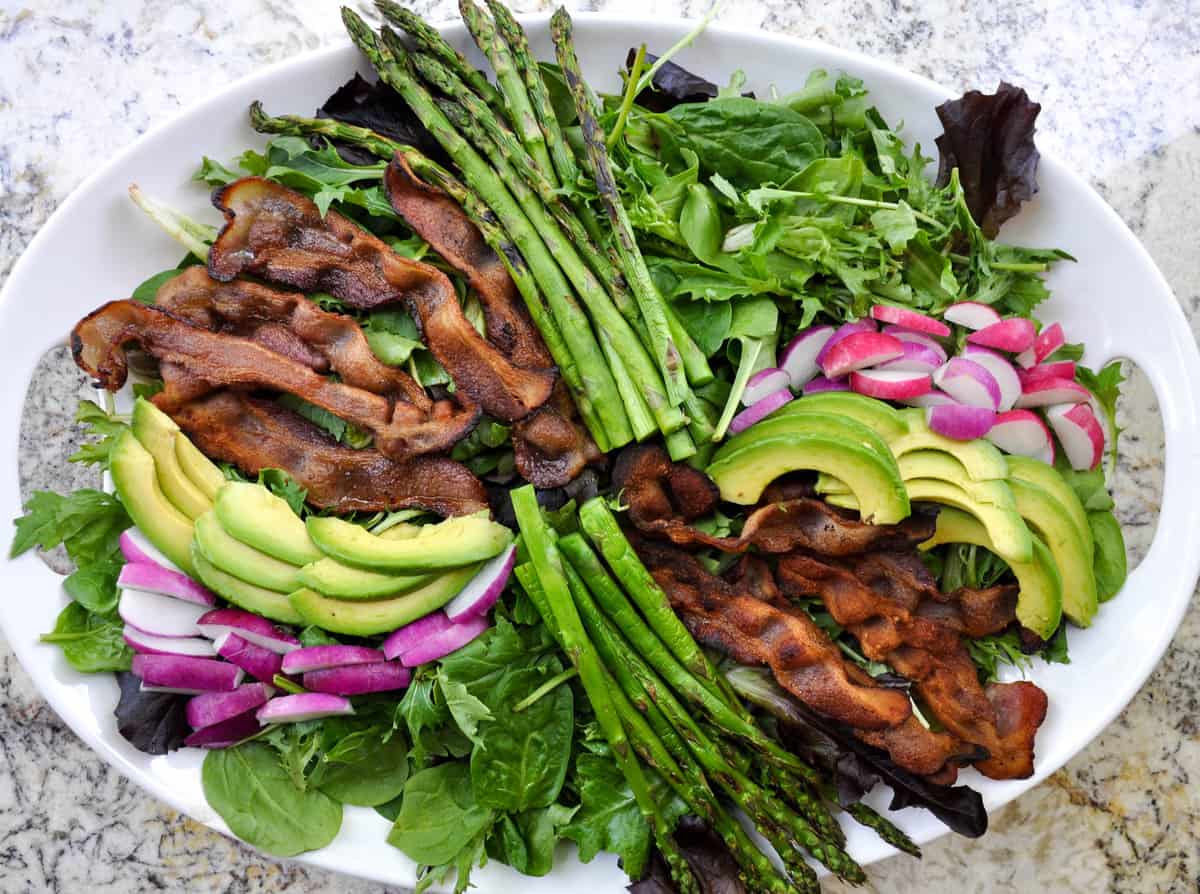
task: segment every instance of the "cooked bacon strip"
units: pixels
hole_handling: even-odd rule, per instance
[[[491,416],[508,421],[523,418],[547,400],[555,379],[552,370],[520,369],[480,336],[463,314],[456,292],[447,277],[433,266],[401,257],[382,241],[332,210],[322,217],[316,205],[306,197],[264,178],[248,177],[215,191],[212,202],[225,214],[226,224],[210,250],[208,268],[214,278],[227,282],[246,272],[305,291],[326,290],[353,307],[364,310],[391,303],[404,303],[416,318],[428,347],[461,390],[479,403]]]
[[[158,402],[167,411],[184,400],[196,398],[196,385],[202,381],[211,390],[226,387],[283,391],[297,396],[373,433],[377,448],[396,461],[416,455],[449,449],[473,427],[478,417],[478,407],[456,408],[447,402],[437,402],[428,413],[418,407],[339,382],[333,382],[309,368],[248,339],[213,332],[190,325],[159,308],[129,300],[109,302],[80,321],[72,332],[72,351],[77,364],[110,391],[123,386],[128,369],[123,345],[135,341],[161,362],[186,371],[187,391],[182,393],[173,374]]]
[[[603,455],[578,418],[574,404],[561,381],[557,383],[550,400],[527,418],[516,423],[511,434],[516,470],[523,478],[539,488],[561,487],[574,480],[587,466],[603,459]]]
[[[339,445],[313,424],[276,403],[225,390],[171,409],[172,417],[206,455],[235,464],[246,474],[255,475],[266,467],[283,469],[308,491],[307,500],[313,505],[338,512],[386,510],[417,507],[445,516],[469,514],[489,508],[485,488],[464,465],[442,457],[417,457],[398,463],[372,448],[358,450]]]

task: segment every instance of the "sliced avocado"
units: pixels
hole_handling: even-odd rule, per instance
[[[1020,586],[1016,613],[1019,624],[1047,640],[1061,623],[1063,586],[1058,568],[1049,549],[1036,535],[1033,539],[1033,553],[1031,562],[1008,563]],[[922,551],[946,543],[963,543],[977,545],[995,553],[994,546],[983,525],[967,512],[945,506],[939,512],[934,536],[920,545]]]
[[[399,539],[390,539],[370,533],[363,527],[332,517],[311,517],[308,521],[308,533],[314,543],[328,555],[350,565],[379,571],[416,572],[455,567],[488,559],[502,552],[513,539],[509,529],[487,518],[485,512],[473,515],[449,518],[436,524],[421,526],[415,536]]]
[[[963,465],[951,455],[934,450],[919,450],[903,455],[897,463],[903,480],[907,481],[918,478],[928,478],[949,481],[961,487],[974,499],[980,502],[1006,509],[1015,509],[1015,501],[1006,482],[999,480],[975,481],[969,478]],[[839,480],[826,475],[819,475],[815,488],[819,494],[848,493],[849,489]]]
[[[193,519],[212,508],[212,502],[185,473],[179,462],[175,447],[175,441],[180,429],[172,419],[144,398],[137,398],[132,415],[132,429],[138,440],[154,458],[156,474],[163,493],[185,515]]]
[[[195,573],[202,583],[235,606],[279,622],[294,624],[302,623],[304,619],[292,606],[287,595],[256,586],[218,569],[208,561],[200,551],[197,544],[193,542],[191,550],[191,558]]]
[[[284,562],[243,543],[225,532],[214,512],[210,511],[196,518],[194,538],[201,553],[215,567],[242,580],[263,588],[286,594],[300,587],[300,570],[297,566]]]
[[[1067,510],[1046,491],[1039,487],[1019,479],[1011,479],[1010,486],[1016,501],[1017,510],[1026,521],[1043,539],[1053,555],[1064,583],[1063,612],[1076,626],[1087,627],[1091,622],[1098,608],[1098,596],[1091,552],[1087,550]]]
[[[303,523],[283,499],[274,495],[264,487],[255,483],[229,481],[222,486],[215,501],[215,513],[225,531],[236,539],[282,561],[298,566],[319,560],[324,555],[310,539]]]
[[[1071,517],[1090,554],[1094,549],[1093,531],[1088,519],[1088,515],[1075,491],[1054,467],[1036,459],[1011,455],[1006,457],[1010,477],[1025,481],[1042,489],[1063,506]]]
[[[158,481],[153,457],[130,430],[125,430],[117,437],[110,454],[110,469],[117,494],[133,522],[151,543],[187,574],[192,574],[191,547],[193,528],[192,521],[165,496]]]
[[[867,426],[887,440],[901,436],[909,430],[899,411],[882,401],[852,392],[825,392],[806,396],[788,403],[769,418],[790,413],[816,411],[844,416],[857,420]]]
[[[182,431],[177,431],[175,438],[175,451],[179,464],[187,476],[210,501],[215,501],[217,493],[226,480],[220,469],[200,451]]]
[[[715,455],[715,461],[757,439],[785,433],[812,434],[834,438],[859,445],[875,453],[889,465],[895,465],[895,458],[883,437],[866,425],[851,417],[814,409],[810,411],[774,414],[728,440]]]
[[[1094,535],[1095,550],[1093,566],[1097,584],[1098,597],[1102,603],[1119,593],[1127,577],[1127,566],[1126,547],[1121,528],[1119,523],[1111,511],[1088,511],[1087,517]]]
[[[302,585],[329,597],[346,600],[372,599],[395,596],[410,592],[432,581],[436,575],[432,573],[401,576],[370,571],[345,565],[335,559],[327,557],[303,567],[300,571],[299,578]],[[400,524],[387,529],[378,536],[384,539],[400,540],[414,537],[421,526]]]
[[[723,499],[743,505],[756,503],[768,483],[788,471],[813,470],[830,474],[846,482],[862,507],[863,518],[878,524],[895,524],[910,514],[908,495],[894,463],[889,464],[875,453],[860,446],[827,436],[790,432],[753,440],[740,449],[724,453],[706,471],[718,486]]]
[[[905,454],[918,450],[934,450],[948,453],[962,463],[970,478],[977,481],[1008,478],[1008,467],[1004,455],[991,443],[983,440],[959,441],[944,437],[930,430],[923,420],[917,421],[913,416],[912,426],[907,433],[889,442],[889,446],[898,460]]]
[[[396,598],[370,601],[347,601],[325,597],[309,589],[299,589],[288,597],[305,622],[335,633],[356,636],[366,636],[387,633],[441,608],[456,596],[481,566],[477,563],[440,574],[423,587]]]

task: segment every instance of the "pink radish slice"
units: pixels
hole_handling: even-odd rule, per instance
[[[1036,335],[1035,325],[1031,320],[1024,318],[1009,318],[974,332],[967,336],[968,343],[1015,353],[1021,352],[1032,346]]]
[[[1032,347],[1017,354],[1014,358],[1014,363],[1023,370],[1027,370],[1033,367],[1037,364],[1036,353]]]
[[[268,620],[258,615],[237,608],[224,608],[208,612],[199,619],[198,625],[203,635],[215,639],[224,633],[232,632],[238,634],[242,639],[281,654],[299,649],[301,645],[298,639],[278,628]]]
[[[926,315],[909,309],[886,305],[874,305],[871,310],[871,316],[875,319],[885,323],[894,324],[912,330],[940,337],[948,337],[951,333],[950,328],[940,321]]]
[[[1114,442],[1115,435],[1112,428],[1112,422],[1107,411],[1101,405],[1099,401],[1094,394],[1089,391],[1089,397],[1087,402],[1100,425],[1105,439],[1105,448],[1110,447]]]
[[[506,586],[515,563],[515,543],[497,556],[487,561],[452,601],[445,606],[444,613],[450,621],[457,623],[471,617],[485,614],[495,603]]]
[[[735,415],[729,426],[729,433],[734,434],[739,433],[791,401],[793,396],[790,390],[784,388],[759,400],[759,401]]]
[[[960,403],[967,406],[985,408],[993,412],[998,408],[1001,398],[1000,388],[995,378],[986,368],[972,360],[961,357],[954,357],[933,373],[933,382],[943,391]]]
[[[1000,392],[1000,398],[996,409],[1003,412],[1012,408],[1022,391],[1022,385],[1017,371],[1009,361],[997,352],[968,343],[960,356],[978,364],[991,373],[996,382]]]
[[[355,664],[372,663],[385,660],[382,652],[376,649],[358,646],[342,645],[321,645],[297,649],[284,656],[282,663],[282,671],[286,674],[302,673],[309,671]]]
[[[234,665],[216,659],[167,655],[135,654],[132,660],[132,673],[142,680],[142,689],[149,691],[166,691],[184,694],[199,694],[205,692],[235,690],[242,680],[243,671]]]
[[[1053,464],[1055,452],[1053,439],[1049,429],[1036,413],[1025,409],[1015,409],[998,415],[986,438],[1006,453],[1038,459],[1049,464]]]
[[[350,715],[354,713],[353,705],[345,697],[324,693],[305,693],[275,697],[257,710],[256,716],[260,725],[276,723],[298,722],[332,716]]]
[[[847,336],[829,350],[822,364],[822,370],[828,378],[838,378],[856,370],[868,368],[899,357],[903,355],[903,344],[893,337],[876,332],[859,332]]]
[[[838,327],[826,342],[822,349],[818,352],[815,359],[818,367],[823,367],[829,351],[841,341],[851,335],[859,333],[871,333],[876,332],[878,328],[875,322],[869,318],[856,321],[845,323]]]
[[[945,350],[935,339],[924,333],[912,331],[900,326],[888,325],[883,328],[883,333],[891,336],[903,342],[923,345],[940,354],[943,364],[947,358]]]
[[[239,667],[252,677],[264,682],[271,682],[276,675],[281,673],[283,658],[276,652],[246,640],[236,633],[229,632],[223,634],[214,641],[217,654]]]
[[[179,655],[197,657],[213,657],[216,653],[212,644],[206,639],[199,637],[165,637],[148,634],[126,624],[123,631],[123,639],[135,652],[144,654]]]
[[[1033,346],[1036,362],[1040,363],[1065,344],[1065,337],[1060,323],[1054,323],[1044,329],[1036,336]]]
[[[1050,426],[1057,437],[1072,468],[1078,471],[1095,469],[1100,464],[1104,448],[1104,433],[1095,414],[1087,403],[1060,404],[1047,407],[1046,414]]]
[[[954,304],[947,308],[942,317],[949,322],[973,330],[980,330],[1001,321],[999,314],[991,307],[982,303],[966,301]]]
[[[233,746],[259,733],[262,729],[256,717],[257,709],[252,709],[222,722],[198,729],[185,738],[184,745],[188,747],[219,749]]]
[[[154,564],[140,562],[126,564],[122,568],[117,581],[118,587],[131,588],[173,597],[207,607],[215,606],[216,598],[212,592],[186,575]]]
[[[781,389],[789,389],[791,385],[791,379],[787,372],[779,368],[766,368],[752,375],[748,381],[741,399],[744,406],[750,406],[767,396]]]
[[[383,655],[389,661],[401,656],[406,652],[416,647],[428,637],[439,633],[454,626],[443,610],[438,610],[398,629],[388,636],[382,646]]]
[[[159,550],[136,528],[127,528],[119,537],[119,547],[127,562],[158,565],[166,569],[181,573],[181,569],[173,563]]]
[[[933,406],[926,410],[926,417],[930,430],[949,438],[966,441],[985,436],[990,429],[996,417],[994,411],[986,408],[958,405]]]
[[[189,700],[186,706],[186,717],[189,724],[193,729],[199,729],[217,724],[253,710],[266,702],[274,692],[273,688],[260,682],[242,685],[230,692],[212,692],[201,694]]]
[[[303,675],[303,684],[306,689],[317,692],[348,696],[402,689],[408,686],[411,679],[411,671],[395,660],[375,663],[332,668],[308,672]]]
[[[1019,408],[1040,407],[1063,403],[1085,403],[1091,394],[1087,389],[1071,380],[1050,377],[1035,379],[1024,384],[1022,394],[1014,405]]]
[[[475,617],[428,637],[421,643],[401,656],[400,661],[406,667],[414,667],[443,657],[461,648],[487,630],[489,626],[488,619],[481,617]]]
[[[958,402],[943,392],[932,390],[930,392],[916,397],[902,400],[900,402],[910,406],[916,407],[927,408],[937,406],[959,405]]]
[[[1074,361],[1057,361],[1036,365],[1028,369],[1022,370],[1018,373],[1022,385],[1039,379],[1056,378],[1074,380],[1076,373],[1076,365]]]
[[[908,371],[875,369],[852,372],[850,376],[851,389],[858,393],[879,399],[892,400],[913,399],[929,392],[932,386],[931,378],[928,373]]]
[[[118,605],[119,615],[127,624],[142,632],[162,637],[195,637],[201,633],[197,622],[207,612],[205,607],[170,597],[131,588],[122,590]]]
[[[919,372],[930,374],[946,361],[944,352],[931,349],[927,346],[916,342],[901,342],[903,352],[900,357],[879,364],[876,368],[880,370],[891,370],[911,372]]]
[[[819,373],[816,358],[834,333],[833,326],[819,325],[810,327],[798,333],[787,345],[779,355],[780,367],[788,374],[792,389],[798,389]]]
[[[802,390],[804,395],[826,392],[842,392],[851,390],[847,377],[836,379],[830,379],[823,376],[818,376],[805,384]]]

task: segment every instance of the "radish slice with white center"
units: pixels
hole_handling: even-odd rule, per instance
[[[195,637],[201,633],[198,622],[208,609],[204,607],[170,597],[131,588],[122,589],[118,604],[118,613],[125,623],[142,632],[162,637]]]
[[[1053,405],[1046,408],[1046,415],[1050,426],[1057,437],[1072,468],[1077,471],[1092,470],[1098,466],[1103,455],[1104,445],[1104,433],[1095,414],[1087,403]]]
[[[951,323],[973,330],[979,330],[999,322],[1002,317],[991,307],[982,303],[966,301],[954,304],[947,308],[942,317]]]
[[[411,671],[396,660],[333,668],[308,672],[303,675],[303,684],[306,689],[317,692],[348,696],[402,689],[408,686],[411,679]]]
[[[1036,336],[1033,346],[1036,362],[1040,363],[1065,344],[1065,336],[1060,323],[1054,323],[1044,329]]]
[[[967,406],[984,408],[994,412],[999,405],[1001,398],[1000,388],[994,376],[984,367],[978,363],[961,357],[954,357],[933,373],[933,381],[940,389],[960,403]]]
[[[274,691],[272,687],[260,682],[242,685],[230,692],[212,692],[199,695],[189,700],[186,706],[186,718],[192,729],[199,729],[220,723],[250,711],[266,703]]]
[[[947,337],[951,334],[950,328],[940,321],[910,309],[887,305],[874,305],[871,310],[871,316],[879,321],[904,327],[908,329],[929,334],[934,336]]]
[[[927,408],[926,413],[927,423],[932,431],[952,439],[966,441],[972,440],[985,436],[994,422],[996,415],[991,409],[960,405],[944,405]]]
[[[483,564],[479,571],[445,607],[444,612],[449,620],[456,623],[471,617],[485,614],[495,603],[506,586],[515,563],[516,544],[510,546],[503,552]]]
[[[817,325],[808,328],[798,333],[787,345],[779,355],[780,367],[788,374],[792,389],[799,389],[819,373],[817,357],[834,333],[833,326]]]
[[[1086,403],[1090,395],[1088,390],[1074,381],[1058,378],[1048,377],[1035,379],[1024,384],[1022,394],[1016,403],[1016,407],[1021,408],[1041,407],[1064,403]]]
[[[127,562],[157,565],[169,570],[182,573],[181,569],[171,561],[159,550],[136,528],[127,528],[119,537],[119,547]]]
[[[767,416],[792,400],[793,396],[789,389],[785,388],[764,397],[754,404],[738,413],[732,420],[729,426],[729,433],[734,434],[739,433]]]
[[[1074,361],[1065,360],[1039,364],[1018,373],[1022,385],[1041,379],[1056,378],[1074,380],[1076,375],[1076,365]]]
[[[960,404],[942,391],[932,390],[927,393],[913,398],[904,399],[899,401],[909,406],[924,408],[939,406],[956,405]]]
[[[382,652],[387,660],[394,660],[417,646],[427,638],[454,626],[443,610],[438,610],[398,629],[388,636],[382,645]]]
[[[261,727],[256,717],[257,709],[252,709],[222,722],[198,729],[184,739],[184,746],[212,749],[219,749],[233,746],[261,732]]]
[[[1050,430],[1036,413],[1025,409],[1015,409],[998,415],[986,438],[1006,453],[1038,459],[1048,464],[1053,464],[1055,453],[1053,440]]]
[[[996,380],[1000,393],[1000,398],[996,409],[1003,412],[1012,408],[1022,392],[1022,384],[1017,371],[1009,361],[998,353],[989,349],[967,344],[960,356],[976,363],[988,370]]]
[[[488,629],[489,623],[486,618],[477,616],[466,620],[434,635],[427,637],[417,646],[407,651],[401,656],[400,661],[405,667],[414,667],[446,656],[468,644]]]
[[[856,321],[845,323],[838,327],[829,338],[817,354],[815,359],[818,367],[823,367],[829,351],[841,341],[853,334],[864,333],[875,333],[878,328],[875,322],[869,318]]]
[[[301,673],[314,670],[357,664],[380,662],[386,659],[380,650],[360,646],[342,645],[320,645],[301,648],[288,653],[282,659],[282,671],[286,674]]]
[[[944,352],[934,350],[925,345],[915,342],[901,342],[903,354],[899,357],[879,364],[876,368],[882,370],[892,370],[930,374],[947,361]]]
[[[256,716],[260,725],[279,723],[298,722],[332,716],[342,716],[354,714],[353,706],[346,697],[324,693],[304,693],[275,697],[257,710]]]
[[[827,392],[842,392],[851,390],[849,384],[848,377],[837,379],[830,379],[824,376],[817,376],[804,385],[802,392],[805,395]]]
[[[887,400],[899,400],[916,398],[931,391],[932,383],[930,374],[923,372],[871,369],[851,373],[850,378],[851,390],[870,397]]]
[[[868,368],[899,357],[903,355],[903,343],[891,336],[876,332],[858,332],[847,336],[829,350],[821,365],[825,375],[830,378],[838,378],[856,370]]]
[[[154,564],[140,562],[123,565],[116,584],[123,588],[132,588],[176,598],[202,606],[210,607],[216,604],[216,596],[202,585],[186,575]]]
[[[888,325],[883,328],[883,333],[891,336],[902,342],[923,345],[936,352],[941,356],[941,362],[944,363],[947,358],[945,348],[933,338],[927,334],[910,330],[900,326]]]
[[[243,671],[234,665],[217,659],[168,655],[135,654],[132,660],[132,673],[142,680],[142,691],[176,692],[182,694],[196,694],[215,691],[234,691],[242,681]]]
[[[177,655],[196,657],[214,657],[216,652],[211,642],[201,637],[165,637],[147,634],[127,624],[123,628],[123,639],[135,652],[144,654]]]
[[[263,682],[271,682],[282,670],[282,656],[262,646],[249,642],[234,632],[228,632],[217,638],[214,642],[218,655],[241,668],[252,677]]]
[[[743,405],[748,406],[777,391],[791,388],[791,379],[787,372],[779,368],[766,368],[752,375],[748,381],[741,398]]]
[[[1014,363],[1023,370],[1027,370],[1033,367],[1037,364],[1036,353],[1032,347],[1017,354],[1014,358]]]
[[[1089,391],[1089,397],[1087,402],[1093,412],[1101,427],[1105,442],[1104,446],[1106,449],[1114,443],[1115,434],[1113,428],[1112,421],[1108,413],[1101,405],[1095,394]],[[1115,457],[1110,457],[1113,462],[1115,462]]]
[[[1024,318],[1010,318],[998,322],[967,335],[967,343],[989,347],[1014,353],[1018,353],[1027,349],[1033,345],[1036,335],[1035,325],[1031,320]]]
[[[225,633],[231,632],[236,633],[245,640],[280,654],[285,654],[301,647],[301,643],[293,636],[281,630],[265,618],[243,610],[234,608],[223,608],[208,612],[199,619],[198,623],[201,633],[213,640]]]

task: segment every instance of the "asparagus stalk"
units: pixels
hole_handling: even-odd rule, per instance
[[[921,858],[921,850],[911,838],[894,824],[867,805],[861,802],[856,802],[844,809],[860,824],[873,830],[886,842],[899,850],[917,858]]]
[[[601,329],[599,337],[601,347],[604,352],[626,411],[635,440],[642,442],[660,430],[651,410],[638,386],[626,367],[608,332]],[[687,434],[686,430],[682,429],[668,436],[668,440],[680,434]]]

